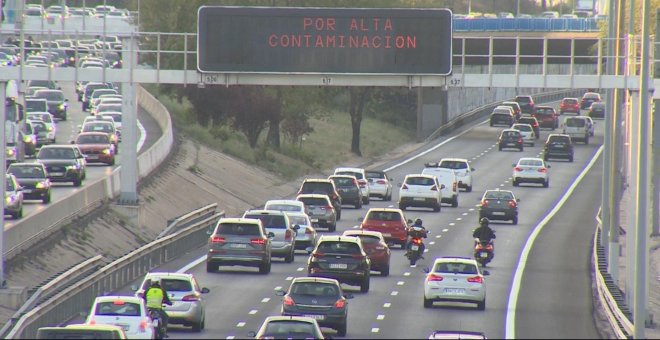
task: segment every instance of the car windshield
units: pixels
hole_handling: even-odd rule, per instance
[[[456,263],[442,262],[438,263],[434,269],[434,272],[439,273],[467,274],[473,275],[478,273],[477,267],[474,264],[455,262]]]
[[[388,221],[399,221],[401,220],[401,216],[399,212],[381,211],[370,211],[365,219],[369,220]]]
[[[328,200],[323,198],[317,197],[303,197],[299,198],[299,201],[303,202],[306,206],[328,206],[329,204]]]
[[[44,98],[49,101],[64,101],[64,97],[62,92],[60,91],[37,91],[35,94],[36,97]]]
[[[514,128],[520,131],[523,131],[528,132],[532,131],[532,127],[527,124],[522,124],[514,126]]]
[[[93,124],[85,124],[82,131],[85,132],[103,132],[110,133],[114,132],[111,125],[109,124],[97,124],[91,123]]]
[[[99,316],[133,316],[137,317],[141,316],[140,305],[136,303],[124,302],[126,301],[118,300],[117,301],[101,302],[97,304],[95,310],[94,315]]]
[[[257,225],[253,224],[237,223],[221,223],[216,232],[216,235],[231,235],[244,236],[248,235],[252,236],[261,235]]]
[[[329,241],[325,241],[318,245],[317,251],[322,253],[345,254],[360,254],[361,252],[359,245],[355,243],[351,242]]]
[[[74,154],[73,149],[67,148],[42,148],[38,154],[38,159],[70,159],[74,158]]]
[[[431,178],[425,177],[410,177],[406,178],[405,184],[411,185],[426,186],[430,186],[435,185],[435,181]]]
[[[561,144],[565,144],[569,142],[569,138],[567,137],[561,137],[555,136],[549,140],[550,143]]]
[[[526,160],[520,160],[518,164],[518,165],[525,166],[542,166],[543,164],[544,163],[540,160],[528,159],[524,159]]]
[[[353,176],[357,178],[355,179],[363,179],[363,177],[362,173],[358,172],[346,171],[340,171],[335,173],[337,175],[344,175]]]
[[[585,120],[581,119],[567,119],[566,124],[564,124],[568,127],[584,127],[586,123],[585,124]]]
[[[14,175],[18,178],[44,178],[45,176],[43,169],[41,167],[29,166],[10,166],[7,172]]]
[[[290,223],[293,225],[298,225],[302,226],[305,225],[309,225],[308,219],[306,217],[302,216],[289,216]]]
[[[76,144],[110,144],[110,141],[108,135],[104,135],[100,134],[99,135],[93,134],[95,135],[79,135],[77,139],[76,140]]]
[[[385,178],[385,174],[381,172],[368,171],[366,172],[366,176],[367,178],[371,178],[384,179]]]
[[[538,114],[542,115],[546,114],[550,114],[554,113],[554,110],[551,108],[539,108],[537,107],[535,112]]]
[[[339,297],[339,290],[337,286],[333,284],[328,283],[316,282],[297,282],[292,285],[290,290],[290,294],[299,295],[304,295],[322,297]]]
[[[509,200],[513,199],[513,194],[509,192],[497,191],[491,191],[486,193],[485,198],[486,199],[507,200]]]
[[[37,120],[42,121],[48,123],[52,123],[52,117],[48,114],[37,114],[29,113],[28,115],[28,119],[31,120]]]
[[[354,183],[352,178],[342,177],[333,177],[332,179],[335,183],[336,186],[347,187],[356,186],[356,184]]]
[[[439,167],[443,168],[454,169],[467,169],[468,167],[466,162],[462,161],[450,161],[444,160],[446,161],[442,161],[439,165]]]
[[[316,336],[313,324],[306,322],[300,322],[292,320],[288,320],[284,321],[272,321],[267,324],[262,338],[276,338],[291,339],[298,338],[302,339],[307,338],[315,338]]]
[[[267,228],[285,229],[288,227],[286,223],[286,219],[281,215],[254,214],[246,214],[243,218],[248,218],[257,219],[261,220],[264,227]]]
[[[13,181],[8,178],[7,177],[6,184],[6,191],[14,191],[15,189],[14,185],[14,181]]]
[[[529,97],[517,97],[515,101],[517,102],[528,103],[531,101]]]

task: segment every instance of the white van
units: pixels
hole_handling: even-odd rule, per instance
[[[421,174],[432,175],[437,177],[439,184],[444,185],[442,189],[442,203],[451,204],[452,207],[457,207],[458,205],[459,185],[458,187],[459,182],[455,172],[451,169],[440,167],[439,168],[438,163],[427,163]]]
[[[563,134],[569,135],[573,141],[580,141],[585,144],[589,144],[589,137],[591,134],[591,130],[593,127],[593,122],[590,117],[582,116],[573,116],[569,117],[566,117],[562,125]]]

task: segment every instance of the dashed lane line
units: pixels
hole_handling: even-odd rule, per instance
[[[442,230],[443,233],[448,231],[450,230],[446,228]]]
[[[374,328],[371,329],[372,334],[373,333],[377,333],[379,332],[379,328],[374,327]]]
[[[389,294],[392,296],[397,296],[398,295],[398,291],[393,291]]]
[[[405,272],[404,271],[403,276],[409,276],[412,274],[409,272]]]
[[[398,281],[397,284],[399,286],[401,286],[405,284],[405,281]]]
[[[391,303],[384,303],[383,306],[385,308],[390,308],[391,307]]]
[[[241,328],[243,328],[246,324],[246,322],[240,322],[238,323],[237,323],[236,327]]]
[[[435,241],[431,241],[430,243],[429,241],[429,245],[434,245],[435,243]]]
[[[263,298],[261,301],[261,303],[267,303],[272,299],[270,298]]]
[[[254,315],[258,313],[258,310],[252,309],[254,310],[250,310],[248,314],[250,315]]]
[[[382,320],[386,317],[385,316],[384,314],[380,314],[375,318],[378,320]]]
[[[290,276],[288,277],[284,280],[289,281],[293,280],[293,277]]]

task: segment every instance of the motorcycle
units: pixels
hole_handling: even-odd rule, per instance
[[[409,260],[411,265],[415,265],[418,260],[423,257],[423,254],[425,247],[423,240],[429,232],[421,228],[411,227],[408,228],[408,236],[411,238],[408,244],[407,251],[405,255]]]
[[[164,311],[150,308],[148,310],[149,315],[152,320],[156,334],[156,339],[162,339],[166,338],[167,326],[164,322],[163,317],[161,313],[165,313]]]
[[[475,238],[474,257],[477,262],[478,262],[484,267],[493,259],[494,255],[494,244],[492,240],[488,241],[484,241],[482,242],[479,238]]]

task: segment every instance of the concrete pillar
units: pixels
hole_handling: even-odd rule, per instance
[[[134,79],[131,79],[126,82],[122,83],[123,107],[122,141],[120,148],[121,169],[120,182],[120,193],[119,204],[132,205],[136,205],[138,200],[137,189],[138,174],[137,163],[137,152],[136,145],[138,144],[137,121],[137,104],[136,91]],[[123,60],[123,67],[132,70],[137,63],[137,42],[132,37],[121,40],[124,50],[122,54]]]
[[[636,202],[634,198],[637,197],[637,190],[634,184],[637,180],[637,164],[639,164],[638,153],[639,143],[636,137],[639,124],[639,90],[631,91],[631,108],[630,125],[628,129],[629,133],[630,152],[628,166],[631,185],[626,189],[630,191],[627,211],[629,211],[626,232],[626,263],[625,296],[625,300],[628,306],[632,307],[634,304],[634,283],[635,261],[635,239],[636,231],[635,229],[636,217],[634,212],[637,210]]]
[[[418,140],[421,140],[427,137],[444,124],[448,122],[448,90],[438,87],[432,88],[418,88],[418,111],[417,134]]]

